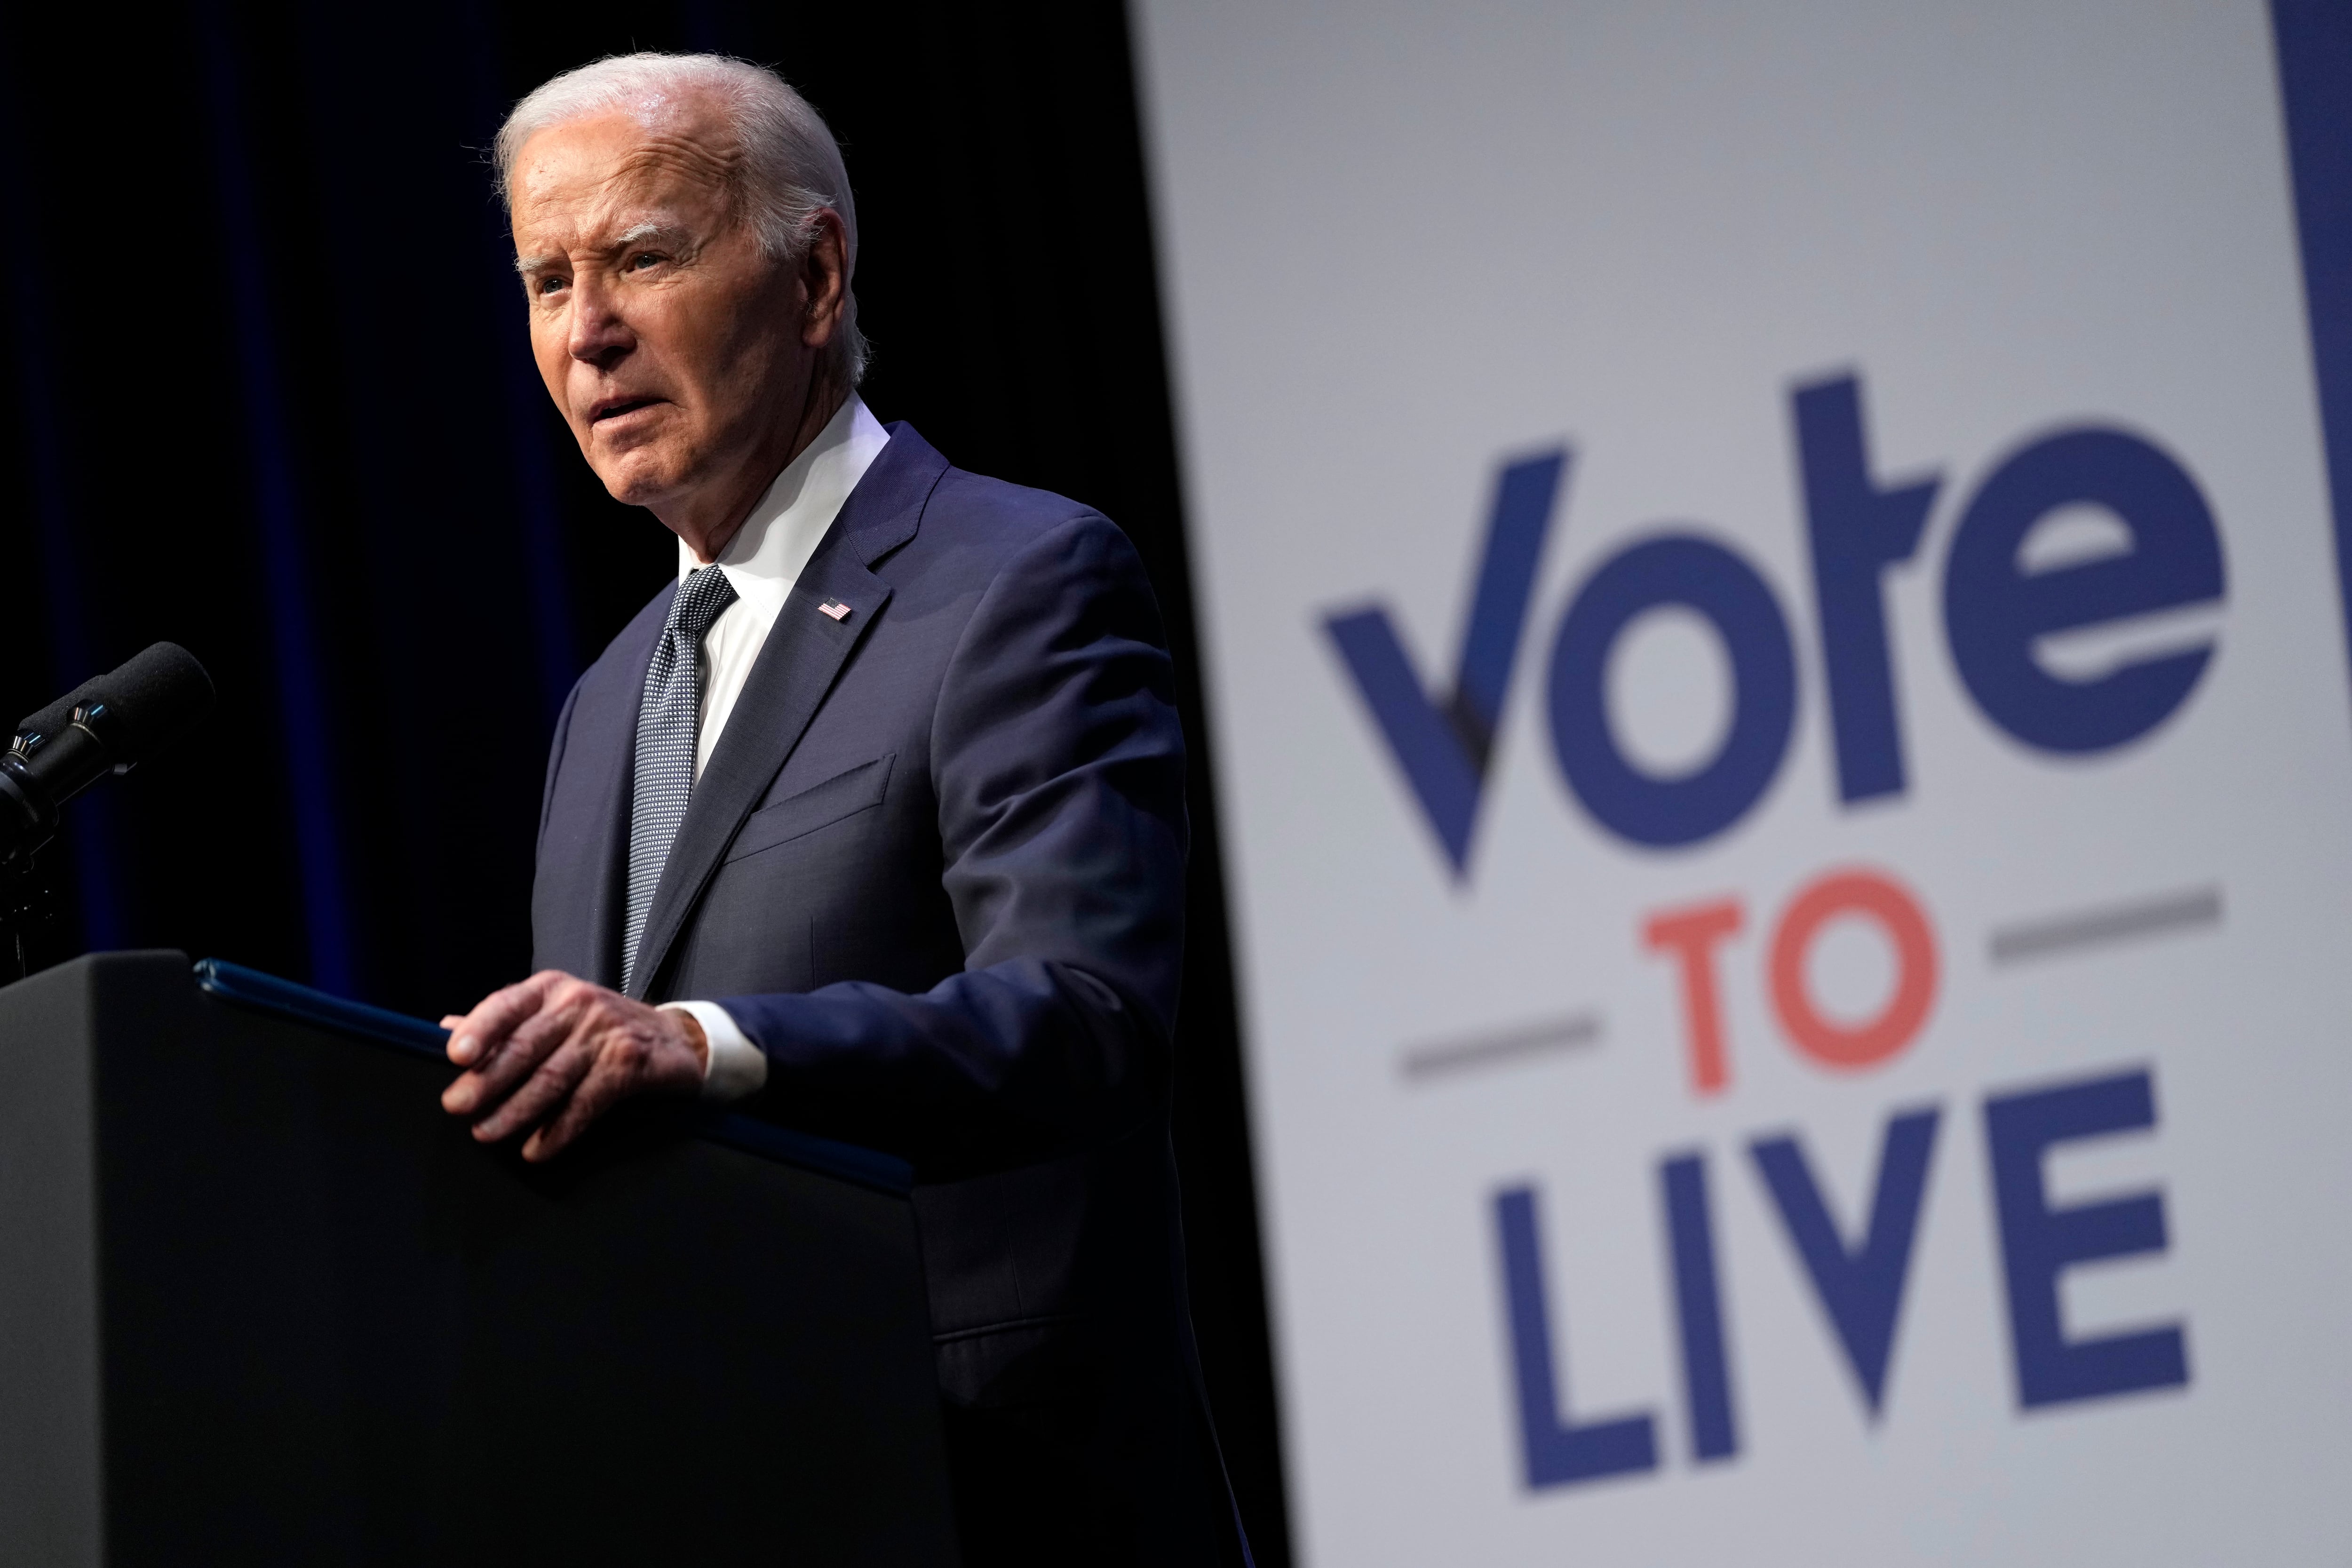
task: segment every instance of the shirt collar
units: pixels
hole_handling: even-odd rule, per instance
[[[767,618],[780,611],[794,583],[859,479],[890,437],[854,392],[814,440],[782,469],[716,560],[741,601],[751,603]],[[702,564],[682,539],[678,543],[678,574],[680,581]]]

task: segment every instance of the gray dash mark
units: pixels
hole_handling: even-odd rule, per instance
[[[1468,1068],[1504,1065],[1535,1057],[1597,1044],[1602,1032],[1601,1019],[1597,1013],[1587,1013],[1519,1028],[1412,1047],[1403,1052],[1401,1066],[1407,1080],[1418,1080]]]
[[[1994,930],[1990,939],[1990,957],[1996,964],[2049,956],[2184,929],[2219,925],[2223,912],[2221,889],[2217,885],[2151,897],[2061,916],[2014,924]]]

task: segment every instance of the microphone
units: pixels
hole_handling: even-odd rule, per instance
[[[110,773],[121,773],[177,742],[207,717],[215,698],[213,684],[199,661],[175,644],[159,641],[109,674],[91,679],[19,723],[13,744],[0,758],[0,868],[29,857],[54,835],[61,805]]]

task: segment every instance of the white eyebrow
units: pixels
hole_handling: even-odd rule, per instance
[[[555,264],[561,258],[553,255],[517,256],[514,265],[518,275],[528,277],[543,270]]]
[[[648,221],[634,226],[621,234],[615,242],[616,247],[625,247],[648,239],[683,239],[685,232],[679,226],[654,221]]]

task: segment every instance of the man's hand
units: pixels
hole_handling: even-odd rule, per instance
[[[646,1093],[694,1095],[704,1081],[709,1047],[699,1026],[685,1012],[657,1008],[553,969],[492,994],[467,1015],[441,1020],[453,1033],[446,1050],[451,1061],[468,1069],[442,1096],[445,1110],[474,1119],[473,1135],[487,1143],[531,1128],[521,1152],[530,1162],[546,1161],[579,1137],[596,1118],[625,1099]]]

